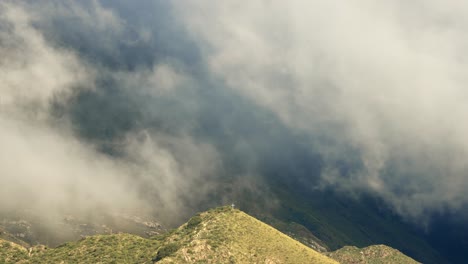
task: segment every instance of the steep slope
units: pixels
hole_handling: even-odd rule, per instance
[[[282,232],[304,244],[309,247],[319,252],[326,252],[330,251],[329,247],[322,241],[318,238],[304,226],[295,222],[287,222],[281,221],[277,219],[267,215],[257,215],[256,217],[261,221],[270,225]]]
[[[319,253],[258,220],[238,210],[227,207],[221,207],[195,216],[182,226],[167,236],[155,259],[159,263],[196,263],[200,262],[207,263],[326,263],[338,263],[333,260]]]
[[[352,246],[347,246],[333,252],[325,254],[343,264],[386,264],[390,263],[407,264],[415,264],[420,263],[405,255],[399,251],[390,247],[383,245],[376,245],[363,248],[359,248]]]

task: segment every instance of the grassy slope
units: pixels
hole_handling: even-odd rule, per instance
[[[162,249],[169,248],[168,253],[162,254],[160,263],[326,263],[337,263],[330,259],[258,220],[240,211],[225,207],[208,211],[192,218],[189,222],[168,235]]]
[[[359,248],[352,246],[347,246],[343,248],[333,252],[327,253],[328,256],[338,261],[343,264],[385,264],[389,263],[408,264],[417,264],[419,263],[397,250],[384,245],[375,245],[364,248]]]
[[[23,247],[19,245],[12,242],[1,239],[0,240],[0,263],[27,263],[28,257],[28,251]]]

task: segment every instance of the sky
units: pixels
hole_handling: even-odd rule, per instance
[[[265,187],[273,174],[303,183],[313,190],[329,189],[354,197],[364,193],[381,198],[394,212],[411,221],[426,222],[436,213],[463,213],[468,203],[468,125],[464,121],[468,115],[467,54],[468,4],[461,2],[419,1],[291,1],[257,0],[242,3],[233,0],[213,1],[194,0],[80,1],[41,0],[37,1],[5,1],[0,4],[0,211],[20,207],[60,216],[71,211],[87,214],[100,210],[105,212],[136,211],[140,213],[155,213],[169,221],[203,206],[234,202],[246,190],[279,203]]]

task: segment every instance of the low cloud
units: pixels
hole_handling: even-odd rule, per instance
[[[252,1],[245,5],[234,1],[124,1],[50,1],[19,2],[7,1],[0,5],[0,118],[2,151],[0,155],[0,205],[4,210],[24,206],[58,216],[70,211],[87,213],[98,208],[106,212],[137,210],[155,214],[168,222],[188,216],[198,209],[241,200],[248,192],[259,205],[264,198],[273,206],[278,202],[268,190],[268,182],[280,177],[312,189],[329,188],[348,194],[372,193],[382,198],[400,214],[411,219],[421,219],[435,212],[456,211],[468,203],[465,193],[467,188],[468,128],[463,122],[467,109],[465,88],[467,64],[464,53],[467,43],[463,33],[468,25],[463,15],[468,7],[463,4],[439,4],[433,1],[407,3],[402,1],[345,3],[331,1]]]

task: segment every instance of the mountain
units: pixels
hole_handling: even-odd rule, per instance
[[[346,247],[333,252],[320,253],[266,224],[254,218],[239,210],[228,207],[220,207],[196,215],[178,228],[164,234],[147,238],[125,233],[89,236],[75,242],[69,242],[54,248],[49,248],[42,245],[27,248],[16,243],[0,238],[0,263],[7,263],[178,263],[314,263],[335,264],[339,262],[344,264],[359,263],[398,263],[409,264],[418,263],[395,249],[382,245],[369,247],[362,249],[354,247]]]
[[[75,242],[66,243],[55,248],[47,248],[43,245],[27,249],[12,242],[2,240],[2,259],[7,263],[62,263],[150,263],[154,262],[163,263],[326,263],[333,264],[337,262],[319,253],[262,222],[240,211],[226,207],[221,207],[194,216],[188,222],[168,233],[148,239],[128,234],[98,235],[87,237]]]
[[[225,207],[221,207],[195,216],[168,236],[159,250],[155,260],[161,260],[161,263],[198,263],[203,260],[209,263],[330,263],[336,263],[335,261],[302,244],[268,225],[240,211]]]

